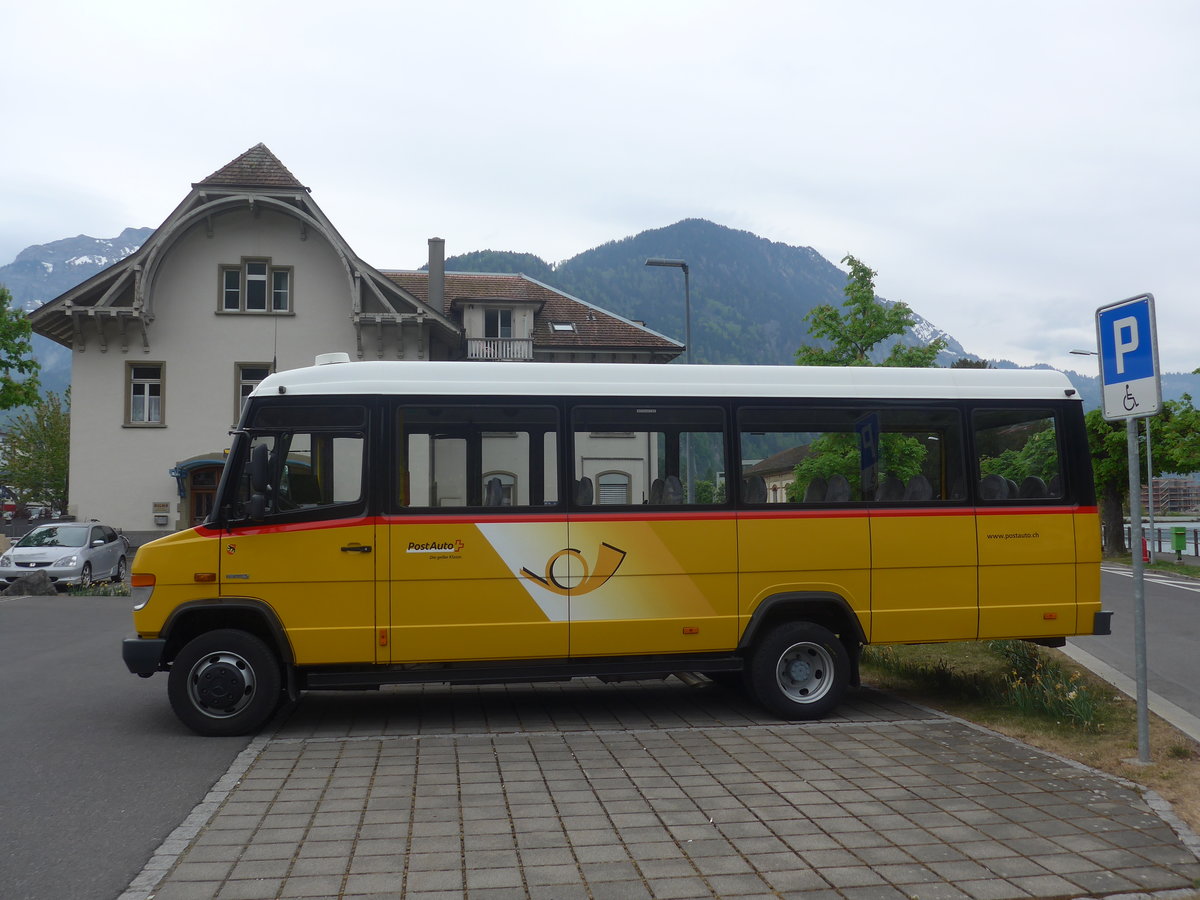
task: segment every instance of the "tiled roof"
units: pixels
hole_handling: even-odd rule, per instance
[[[192,187],[211,186],[265,187],[278,188],[296,188],[308,191],[263,143],[259,143],[220,169],[196,184]]]
[[[455,301],[488,302],[522,301],[542,304],[535,326],[534,341],[536,346],[544,348],[628,348],[641,350],[680,351],[680,344],[639,325],[560,292],[523,275],[460,273],[446,272],[444,311],[448,316]],[[411,271],[382,271],[387,278],[428,304],[428,273]],[[550,323],[569,323],[574,325],[574,331],[555,331]]]
[[[792,471],[796,466],[811,454],[810,446],[804,446],[788,448],[762,460],[745,470],[742,475],[760,475],[764,476]]]

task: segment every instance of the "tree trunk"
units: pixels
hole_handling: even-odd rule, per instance
[[[1123,554],[1126,550],[1124,534],[1124,491],[1113,485],[1105,485],[1100,500],[1101,521],[1104,538],[1104,554],[1109,555]]]

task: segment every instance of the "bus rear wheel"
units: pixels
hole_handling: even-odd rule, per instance
[[[756,647],[749,662],[747,681],[755,699],[769,711],[786,720],[813,720],[825,716],[839,704],[850,682],[851,668],[849,656],[842,642],[826,627],[806,622],[792,622],[775,627],[763,637]]]
[[[237,629],[222,629],[203,633],[185,644],[173,661],[168,680],[168,694],[172,708],[181,721],[197,733],[208,736],[226,736],[246,734],[257,730],[271,718],[282,698],[282,679],[278,660],[274,652],[257,636]]]

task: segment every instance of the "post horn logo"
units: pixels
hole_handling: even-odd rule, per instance
[[[540,576],[526,567],[520,571],[554,593],[565,596],[569,594],[576,596],[592,592],[602,586],[619,569],[627,552],[606,543],[601,543],[597,556],[595,570],[591,571],[581,552],[573,548],[566,548],[555,553],[547,562],[544,576]],[[555,566],[564,558],[571,560],[569,567],[579,566],[580,575],[572,572],[564,577],[569,581],[560,580],[560,573],[555,573]]]

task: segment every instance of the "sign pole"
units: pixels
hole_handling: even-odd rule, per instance
[[[1125,420],[1127,431],[1128,468],[1134,619],[1135,669],[1137,690],[1138,764],[1150,764],[1148,698],[1148,673],[1145,620],[1144,562],[1141,547],[1143,536],[1141,516],[1141,476],[1137,419],[1156,415],[1162,408],[1161,389],[1153,295],[1147,293],[1099,308],[1096,312],[1096,321],[1102,393],[1102,415],[1109,421]],[[1151,519],[1153,523],[1152,475],[1151,471]],[[1149,463],[1149,424],[1147,420],[1147,446]]]
[[[1127,421],[1127,439],[1133,580],[1135,665],[1138,748],[1138,763],[1150,764],[1148,705],[1146,630],[1145,625],[1144,563],[1141,549],[1142,529],[1140,499],[1141,494],[1137,420],[1130,417]]]

